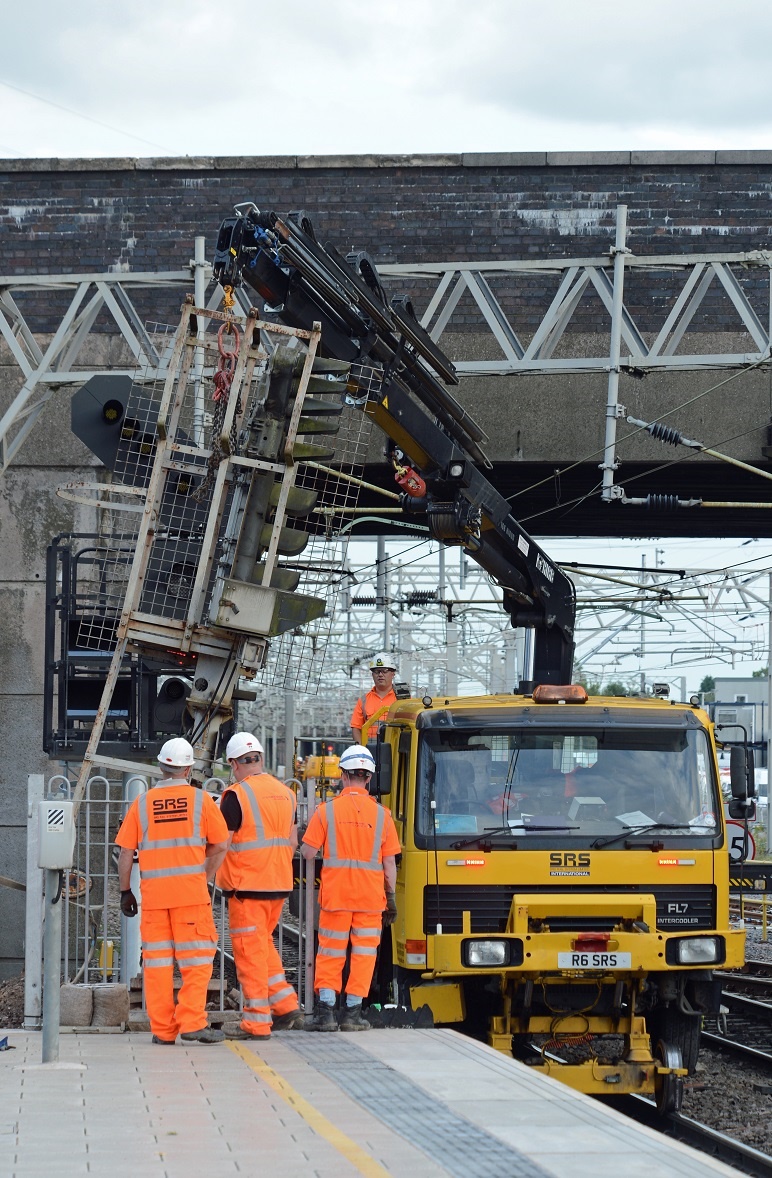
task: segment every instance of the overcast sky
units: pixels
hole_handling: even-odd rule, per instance
[[[229,5],[206,0],[136,0],[120,5],[97,0],[38,0],[34,7],[4,4],[0,45],[0,154],[13,157],[158,155],[382,153],[683,148],[767,148],[772,144],[772,76],[767,52],[772,36],[772,6],[762,0],[550,0],[290,0]]]

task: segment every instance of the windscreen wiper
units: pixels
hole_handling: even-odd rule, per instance
[[[559,824],[542,825],[527,823],[495,828],[485,830],[467,839],[451,843],[451,849],[460,849],[499,835],[506,833],[514,836],[526,833],[530,831],[543,832],[574,830],[579,829],[579,825]]]
[[[603,838],[596,839],[591,845],[592,849],[599,849],[629,835],[637,835],[644,834],[653,830],[681,830],[688,829],[688,824],[682,823],[651,823],[646,825],[634,827],[626,827],[621,831],[613,835]]]

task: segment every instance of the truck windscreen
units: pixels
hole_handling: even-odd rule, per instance
[[[533,837],[553,829],[563,838],[610,836],[661,824],[667,838],[714,838],[718,832],[719,795],[713,775],[707,734],[701,729],[675,730],[628,729],[571,731],[483,728],[423,731],[420,736],[416,825],[419,836],[464,837],[495,830]]]

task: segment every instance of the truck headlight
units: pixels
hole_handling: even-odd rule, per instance
[[[483,967],[505,966],[509,960],[509,942],[502,940],[471,940],[465,942],[464,949],[465,964],[468,966]]]
[[[680,938],[675,943],[675,956],[677,964],[690,965],[714,964],[723,960],[723,947],[721,938],[715,937],[702,936],[698,937]]]

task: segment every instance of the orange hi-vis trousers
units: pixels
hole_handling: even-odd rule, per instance
[[[339,994],[342,984],[342,974],[346,959],[349,940],[351,944],[350,969],[346,987],[347,994],[364,998],[369,993],[382,931],[382,912],[360,912],[321,910],[319,915],[318,948],[315,966],[314,987],[316,992],[327,987]]]
[[[236,968],[244,999],[241,1028],[254,1037],[265,1037],[270,1034],[272,1019],[299,1008],[296,991],[286,980],[281,959],[273,941],[273,932],[281,916],[284,900],[238,899],[231,897],[228,902],[229,926]]]
[[[178,1033],[200,1030],[208,1025],[206,1009],[207,995],[217,940],[216,931],[209,903],[170,908],[142,909],[141,928],[145,1001],[152,1032],[160,1039],[175,1040]],[[175,957],[180,970],[182,982],[175,1007],[173,977]]]

